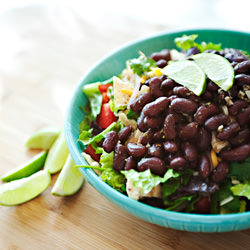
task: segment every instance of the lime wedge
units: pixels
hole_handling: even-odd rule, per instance
[[[234,78],[234,71],[232,66],[228,60],[221,56],[216,54],[206,53],[203,53],[192,56],[192,57],[199,66],[204,72],[207,76],[210,79],[214,82],[221,88],[226,91],[227,91],[232,87]]]
[[[35,173],[40,170],[43,166],[47,156],[47,152],[46,151],[42,151],[42,152],[38,154],[33,157],[28,161],[24,163],[16,168],[11,170],[1,177],[1,180],[7,182],[27,177]]]
[[[68,154],[68,149],[66,144],[64,135],[64,131],[62,131],[59,136],[54,143],[49,151],[47,158],[45,162],[44,168],[49,170],[49,173],[53,174],[61,170],[66,161]]]
[[[60,130],[56,128],[44,128],[46,129],[42,129],[36,132],[26,141],[25,146],[29,148],[40,149],[49,150],[52,145],[58,136],[60,132]]]
[[[51,179],[50,175],[47,170],[42,170],[28,177],[24,178],[0,185],[0,205],[8,206],[12,206],[20,204],[28,201],[34,198],[46,190],[49,185],[51,181]]]
[[[53,195],[64,196],[72,195],[76,193],[83,185],[85,180],[84,177],[78,168],[76,168],[74,163],[70,155],[70,153],[67,158],[66,162],[61,171],[55,183],[51,192]]]
[[[198,65],[193,61],[186,60],[182,60],[182,61],[173,62],[165,67],[163,68],[162,72],[170,78],[182,85],[187,87],[190,91],[194,92],[195,94],[199,96],[204,90],[205,89],[206,77],[204,73]]]

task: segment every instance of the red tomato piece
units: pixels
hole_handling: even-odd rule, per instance
[[[109,103],[104,103],[101,108],[101,111],[97,118],[97,122],[99,126],[103,129],[105,129],[111,124],[116,121],[117,118],[116,118],[111,110],[110,111]]]
[[[102,103],[108,103],[110,99],[108,95],[107,96],[107,92],[102,92],[102,96],[103,98]]]
[[[100,160],[100,158],[101,154],[96,154],[95,151],[91,145],[88,145],[86,149],[85,148],[85,153],[89,154],[95,161],[99,162]]]
[[[108,88],[114,84],[100,84],[98,87],[100,92],[103,93],[103,92],[107,92]]]

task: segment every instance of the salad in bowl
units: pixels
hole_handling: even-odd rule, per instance
[[[147,55],[142,51],[138,51],[138,57],[127,60],[126,66],[119,75],[115,75],[109,79],[84,85],[82,89],[89,101],[83,108],[85,115],[79,127],[79,142],[82,148],[82,156],[88,164],[77,166],[83,168],[92,168],[101,179],[113,188],[132,199],[161,209],[187,213],[212,214],[224,214],[244,212],[250,210],[250,61],[248,52],[232,48],[223,48],[223,44],[216,44],[209,42],[196,43],[197,35],[193,34],[174,38],[179,50],[166,48]]]

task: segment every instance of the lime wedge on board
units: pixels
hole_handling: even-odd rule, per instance
[[[78,168],[76,168],[74,163],[70,155],[71,154],[69,154],[66,161],[53,187],[51,192],[53,195],[62,196],[66,196],[75,194],[83,185],[85,180],[84,177]]]
[[[47,170],[42,170],[28,177],[13,181],[0,185],[0,205],[8,206],[12,206],[24,203],[34,198],[40,194],[47,189],[50,184],[51,180],[50,174],[49,174]]]
[[[60,132],[60,129],[54,128],[45,128],[36,132],[30,137],[28,139],[25,144],[26,147],[36,149],[42,149],[46,150],[50,149],[50,148],[58,136]]]
[[[199,96],[204,90],[205,89],[206,77],[204,73],[200,67],[193,61],[186,60],[182,60],[182,61],[173,62],[168,65],[162,69],[162,72],[170,78],[177,82],[178,83],[186,87],[197,95]]]
[[[216,83],[217,85],[225,91],[227,91],[232,87],[234,79],[234,71],[232,66],[228,60],[221,56],[216,54],[206,53],[200,53],[202,54],[197,54],[193,56],[192,57],[201,69],[202,69],[209,79]]]
[[[54,143],[48,153],[48,154],[47,158],[45,162],[44,169],[48,169],[49,171],[49,173],[53,174],[61,170],[66,161],[67,157],[69,153],[66,143],[64,133],[62,130],[59,136]]]
[[[11,170],[1,177],[1,180],[7,182],[19,179],[30,176],[31,175],[42,169],[43,166],[47,156],[47,152],[46,151],[42,151],[42,152],[38,154],[33,157],[28,161],[22,164],[16,168]]]

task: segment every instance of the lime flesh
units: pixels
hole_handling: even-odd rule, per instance
[[[221,88],[225,91],[227,91],[232,87],[234,78],[234,71],[232,66],[228,60],[221,56],[216,54],[206,53],[200,53],[202,54],[197,54],[193,56],[192,57],[199,66],[204,72],[210,80],[211,80],[215,83]]]
[[[28,161],[14,169],[11,170],[1,177],[1,180],[7,182],[27,177],[35,173],[40,170],[43,166],[47,156],[47,152],[46,151],[42,151],[42,152],[38,154],[33,157]]]
[[[47,158],[45,162],[44,168],[47,169],[48,169],[49,173],[53,174],[61,170],[66,161],[67,157],[69,152],[65,141],[64,131],[62,131],[59,136],[54,143],[49,151]]]
[[[0,205],[8,206],[12,206],[21,204],[30,200],[34,198],[40,194],[47,189],[50,184],[51,180],[50,174],[49,174],[47,170],[42,170],[28,177],[17,180],[7,183],[0,185]]]
[[[42,149],[46,150],[50,149],[50,148],[58,136],[60,132],[60,130],[56,128],[44,128],[46,129],[42,129],[36,132],[29,138],[28,139],[25,144],[26,147],[36,149]]]
[[[53,195],[64,196],[72,195],[76,193],[83,185],[85,180],[84,177],[78,168],[76,168],[74,163],[70,155],[70,153],[67,158],[66,162],[61,171],[55,183],[51,192]]]
[[[163,68],[162,72],[170,78],[177,82],[178,83],[186,87],[191,91],[197,95],[199,96],[204,90],[205,89],[206,77],[204,73],[200,67],[193,61],[186,60],[182,60],[182,61],[173,62]]]

